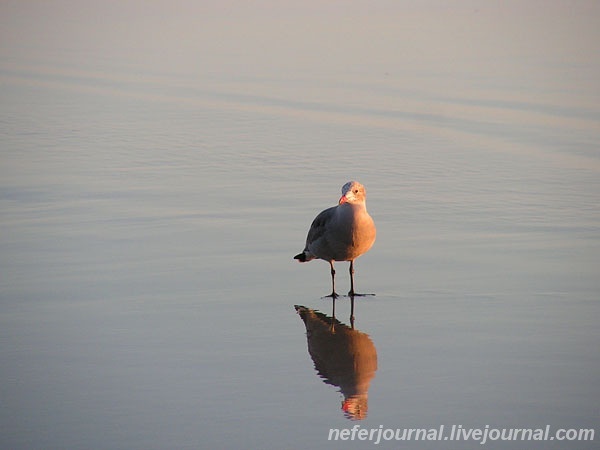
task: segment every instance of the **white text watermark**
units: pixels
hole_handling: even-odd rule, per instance
[[[384,428],[382,424],[377,428],[367,428],[357,424],[350,428],[329,428],[328,440],[341,441],[369,441],[376,445],[384,441],[474,441],[483,444],[494,441],[593,441],[595,437],[595,429],[591,428],[552,428],[549,424],[542,428],[499,428],[486,425],[480,428],[467,428],[460,425],[454,425],[446,427],[442,425],[436,428]]]

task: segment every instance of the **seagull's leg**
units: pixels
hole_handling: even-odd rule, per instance
[[[336,297],[338,297],[338,295],[335,291],[335,276],[336,272],[334,267],[334,263],[333,260],[331,261],[329,261],[331,269],[332,285],[332,292],[331,297],[335,300]]]
[[[355,295],[354,288],[354,274],[353,259],[352,261],[351,259],[349,268],[350,280],[351,287],[349,292],[348,295],[353,297]]]
[[[330,297],[334,299],[338,297],[339,296],[335,291],[335,276],[336,270],[335,272],[333,260],[329,261],[329,262],[331,270],[332,286],[332,293],[329,295],[324,296],[323,298]]]
[[[351,287],[349,293],[348,291],[348,296],[352,297],[357,296],[373,296],[376,294],[360,294],[355,292],[354,289],[354,273],[353,260],[351,260],[349,270]]]

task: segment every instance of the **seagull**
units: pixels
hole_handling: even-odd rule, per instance
[[[307,262],[318,258],[326,261],[330,264],[332,283],[332,294],[325,296],[335,299],[338,295],[335,290],[335,276],[334,261],[349,261],[350,285],[349,296],[360,296],[354,290],[354,260],[371,249],[376,237],[376,228],[373,220],[366,210],[366,191],[363,185],[356,181],[348,181],[342,188],[342,194],[337,206],[326,209],[316,216],[309,230],[304,250],[293,258],[301,262]]]

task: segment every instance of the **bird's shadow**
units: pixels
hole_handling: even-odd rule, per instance
[[[354,328],[354,298],[351,296],[351,325],[349,326],[336,319],[335,314],[335,298],[332,302],[332,315],[328,316],[318,311],[299,305],[295,305],[295,309],[305,324],[308,349],[309,354],[313,361],[315,370],[325,383],[338,387],[343,396],[342,407],[345,417],[354,420],[361,420],[367,417],[368,405],[368,389],[377,369],[377,352],[374,344],[368,335]]]

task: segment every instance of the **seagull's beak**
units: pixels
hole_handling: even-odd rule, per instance
[[[344,194],[339,200],[339,204],[343,204],[343,203],[347,202],[348,199],[347,198]]]

